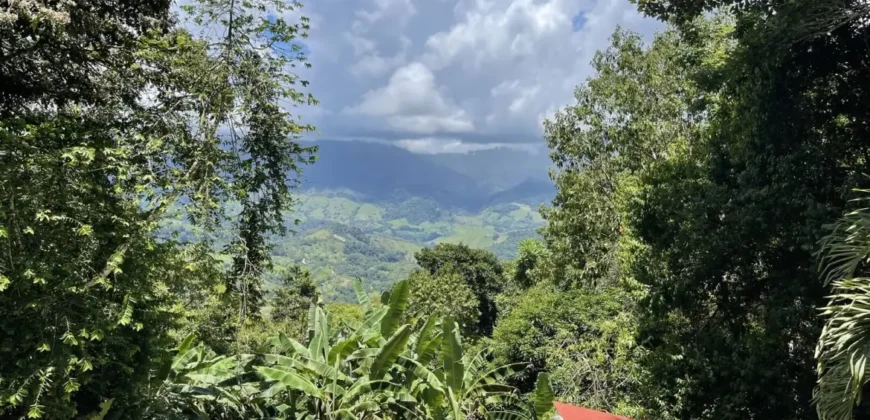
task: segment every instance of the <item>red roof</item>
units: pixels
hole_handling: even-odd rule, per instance
[[[557,402],[553,402],[556,410],[563,420],[631,420],[627,418],[602,412]]]

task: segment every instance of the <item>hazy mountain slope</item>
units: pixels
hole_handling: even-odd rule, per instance
[[[416,267],[413,255],[419,249],[442,242],[459,243],[490,250],[503,259],[514,258],[518,241],[537,235],[536,230],[545,223],[537,211],[540,204],[550,201],[554,192],[551,182],[530,177],[501,191],[481,186],[481,179],[492,179],[499,172],[491,168],[476,171],[466,169],[464,174],[445,165],[442,159],[412,153],[397,147],[373,143],[318,141],[320,159],[313,165],[306,167],[293,211],[286,214],[288,224],[297,219],[302,223],[292,228],[296,233],[270,238],[275,269],[269,280],[276,280],[282,269],[300,263],[311,272],[329,300],[352,300],[351,280],[361,276],[373,290],[383,290],[407,276]],[[180,213],[163,223],[159,236],[168,237],[175,231],[181,241],[195,236]],[[478,153],[453,160],[454,167],[473,166],[476,158],[494,158],[502,154]],[[237,205],[229,204],[229,213],[238,212]],[[216,242],[218,250],[227,239]]]
[[[554,184],[549,180],[534,179],[530,178],[519,184],[507,189],[491,195],[489,199],[489,204],[508,203],[515,202],[529,204],[537,206],[544,203],[549,203],[555,197],[556,191]]]
[[[482,185],[498,190],[508,189],[529,179],[540,180],[548,180],[548,169],[551,164],[548,154],[543,152],[532,154],[525,151],[503,148],[483,150],[462,154],[446,154],[428,155],[431,160],[472,178]]]
[[[412,198],[428,199],[445,209],[457,207],[474,212],[493,203],[512,202],[533,203],[550,200],[555,191],[547,177],[548,158],[544,154],[534,155],[521,151],[505,149],[494,149],[465,154],[424,155],[413,153],[395,146],[367,142],[317,141],[319,148],[317,163],[305,168],[301,183],[304,189],[326,191],[335,194],[342,190],[355,198],[374,203],[403,203]]]
[[[422,155],[415,154],[394,146],[371,143],[344,141],[318,141],[319,150],[317,163],[305,168],[302,180],[303,188],[326,189],[348,189],[361,194],[369,201],[399,201],[412,197],[420,197],[432,199],[443,205],[470,208],[482,205],[490,192],[478,185],[478,181],[466,175],[461,174]]]

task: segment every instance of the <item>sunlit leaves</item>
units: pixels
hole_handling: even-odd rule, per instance
[[[813,397],[819,416],[822,420],[851,420],[855,407],[861,403],[864,387],[869,381],[867,363],[870,356],[870,279],[860,274],[865,272],[870,254],[870,214],[865,207],[847,213],[833,225],[832,232],[823,240],[820,253],[821,269],[826,283],[831,285],[832,293],[826,306],[822,308],[822,315],[826,321],[816,351],[819,378]],[[857,190],[862,196],[860,202],[866,201],[867,190]]]
[[[227,225],[226,202],[244,200],[248,210],[260,216],[251,237],[284,231],[282,213],[290,208],[299,166],[312,161],[313,148],[301,146],[296,139],[313,127],[298,123],[288,107],[316,103],[292,68],[307,63],[304,52],[291,46],[306,35],[309,20],[294,13],[278,19],[272,18],[302,5],[277,1],[206,1],[184,6],[181,13],[200,14],[203,33],[189,34],[186,24],[170,19],[170,3],[100,0],[81,7],[70,4],[46,5],[38,1],[15,12],[29,24],[0,25],[0,76],[4,81],[0,111],[0,245],[0,327],[17,345],[4,348],[0,370],[0,415],[58,418],[82,416],[101,411],[96,398],[75,396],[87,389],[128,404],[155,351],[168,343],[170,331],[180,322],[201,314],[199,304],[213,309],[233,302],[210,298],[214,289],[225,287],[224,297],[236,292],[222,283],[214,256],[194,249],[201,244],[154,240],[152,234],[167,211],[182,201],[192,221],[207,235]],[[36,374],[57,365],[57,385],[37,390]],[[263,255],[264,245],[246,242],[247,256]],[[221,330],[229,326],[206,322],[201,326]],[[11,396],[16,396],[15,409],[7,410]],[[215,42],[212,33],[225,33]]]

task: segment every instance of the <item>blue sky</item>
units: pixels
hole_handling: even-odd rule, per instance
[[[312,69],[304,75],[311,83],[311,90],[322,103],[315,109],[299,109],[305,120],[318,126],[321,138],[354,139],[393,143],[419,153],[464,152],[512,144],[525,150],[543,145],[541,123],[556,110],[572,102],[574,87],[591,74],[590,62],[596,50],[604,48],[617,25],[641,33],[648,40],[662,25],[643,16],[626,0],[308,0],[302,12],[311,18],[312,30],[308,41]]]

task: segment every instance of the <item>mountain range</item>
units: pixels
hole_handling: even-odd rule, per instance
[[[441,154],[433,155],[417,154],[392,145],[354,141],[316,141],[319,148],[317,163],[305,168],[302,178],[302,185],[305,190],[352,191],[361,200],[379,203],[400,202],[413,197],[431,199],[443,207],[477,211],[487,206],[507,202],[519,202],[534,205],[549,201],[555,191],[548,177],[549,158],[543,154],[534,155],[523,151],[499,148],[464,154]]]
[[[414,252],[443,242],[460,243],[490,251],[502,259],[515,258],[518,241],[538,236],[537,230],[545,223],[537,208],[553,199],[554,187],[547,177],[548,160],[520,151],[496,149],[465,155],[434,155],[416,154],[395,146],[372,143],[341,141],[318,141],[319,161],[304,168],[294,208],[285,215],[288,225],[293,226],[293,234],[269,238],[274,269],[269,276],[270,284],[276,282],[283,271],[293,265],[301,265],[310,272],[327,299],[333,301],[353,301],[352,280],[360,276],[371,291],[383,291],[415,269]],[[163,222],[160,236],[173,234],[182,241],[193,239],[196,230],[180,215]],[[233,204],[229,206],[230,213],[238,211]]]

